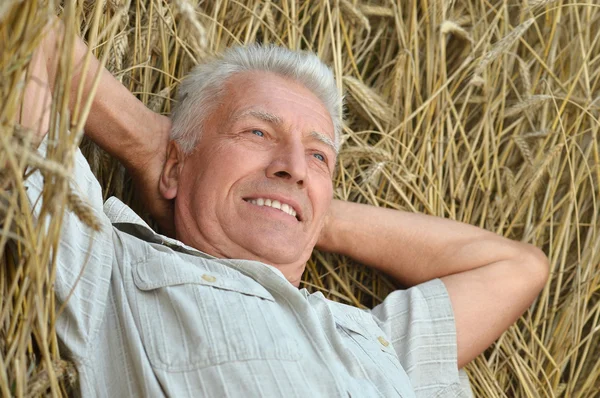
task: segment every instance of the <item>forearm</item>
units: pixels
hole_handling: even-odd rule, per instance
[[[509,240],[487,231],[466,224],[440,218],[338,201],[334,201],[318,245],[321,249],[346,255],[390,275],[406,286],[411,286],[436,278],[441,278],[446,287],[452,306],[455,318],[458,360],[456,365],[460,368],[477,356],[499,337],[531,304],[547,281],[549,271],[548,260],[542,252],[533,246]]]
[[[37,147],[42,140],[49,128],[50,122],[50,111],[52,107],[52,94],[49,82],[48,71],[43,51],[39,48],[34,51],[27,72],[26,82],[21,102],[20,110],[15,121],[23,127],[33,132],[31,140],[33,145]]]
[[[94,91],[95,77],[100,73],[99,82],[93,95],[91,107],[84,126],[86,135],[102,148],[122,163],[132,175],[138,191],[146,207],[163,229],[163,233],[172,233],[172,203],[161,196],[158,187],[158,181],[164,162],[171,126],[170,118],[155,113],[149,109],[107,71],[91,53],[87,61],[88,49],[82,40],[76,36],[71,56],[72,70],[69,97],[69,108],[72,115],[78,119],[77,109]],[[62,42],[64,31],[61,21],[56,18],[49,23],[41,46],[46,60],[50,86],[54,89],[57,66],[58,43]]]
[[[331,207],[328,220],[317,247],[323,250],[343,254],[393,277],[407,287],[433,279],[466,271],[520,255],[524,245],[470,225],[436,217],[334,200]]]
[[[88,61],[87,68],[83,70],[85,60],[88,49],[83,41],[76,37],[72,55],[73,71],[71,89],[69,96],[69,107],[72,115],[75,110],[78,98],[79,85],[83,83],[82,99],[86,100],[90,96],[95,76],[100,71],[101,75],[99,84],[94,95],[92,106],[84,127],[87,136],[130,169],[140,169],[144,167],[143,163],[148,154],[138,152],[149,147],[148,140],[163,138],[162,132],[170,129],[170,120],[151,111],[105,69],[100,67],[100,62],[92,55]],[[64,29],[61,21],[56,18],[48,26],[48,30],[42,43],[50,80],[50,85],[53,89],[57,66],[56,51],[57,45],[62,39]]]

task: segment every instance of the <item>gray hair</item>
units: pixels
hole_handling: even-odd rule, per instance
[[[339,140],[342,124],[342,97],[338,91],[332,71],[314,54],[303,51],[294,51],[273,45],[262,45],[253,44],[245,47],[239,46],[229,48],[219,57],[195,67],[183,81],[178,89],[177,102],[171,116],[172,120],[171,139],[177,142],[184,153],[188,154],[194,149],[200,137],[204,123],[218,102],[225,89],[225,82],[236,73],[255,71],[270,72],[295,81],[307,88],[322,102],[329,113],[332,120],[335,134],[335,147],[339,148]]]

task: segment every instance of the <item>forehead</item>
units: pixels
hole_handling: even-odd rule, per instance
[[[244,72],[233,76],[227,81],[222,101],[227,108],[228,117],[233,121],[238,120],[243,116],[263,116],[261,118],[284,126],[302,129],[310,133],[315,130],[334,140],[334,129],[331,116],[325,106],[317,96],[301,84],[293,80],[285,78],[275,74],[266,72]]]

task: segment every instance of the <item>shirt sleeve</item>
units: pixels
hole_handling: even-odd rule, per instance
[[[73,180],[70,188],[87,199],[101,227],[99,232],[95,232],[79,220],[77,216],[70,211],[66,210],[63,217],[60,240],[56,254],[56,269],[55,292],[58,306],[62,311],[56,323],[57,333],[72,355],[76,357],[84,357],[94,333],[101,321],[107,299],[114,254],[111,223],[102,211],[103,201],[101,188],[82,153],[78,148],[74,159]],[[29,200],[32,205],[35,219],[44,224],[46,231],[57,219],[40,219],[42,200],[41,195],[44,184],[43,176],[38,170],[31,174],[25,183]],[[45,156],[48,143],[46,138],[38,149],[40,156]]]
[[[417,397],[472,397],[470,386],[463,371],[459,372],[457,364],[457,351],[455,319],[446,287],[441,280],[436,279],[405,290],[399,290],[392,293],[379,305],[372,309],[371,313],[375,320],[390,339],[401,363],[408,375]]]

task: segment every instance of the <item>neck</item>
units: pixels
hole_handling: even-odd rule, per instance
[[[306,267],[306,261],[295,262],[288,264],[276,264],[270,261],[242,248],[238,250],[230,245],[221,245],[218,240],[216,241],[211,240],[211,234],[202,234],[199,230],[189,231],[189,225],[181,225],[177,221],[176,216],[175,227],[175,238],[183,243],[215,258],[230,259],[240,259],[260,262],[277,269],[282,273],[286,280],[290,282],[293,286],[298,287],[301,281],[302,275]]]

